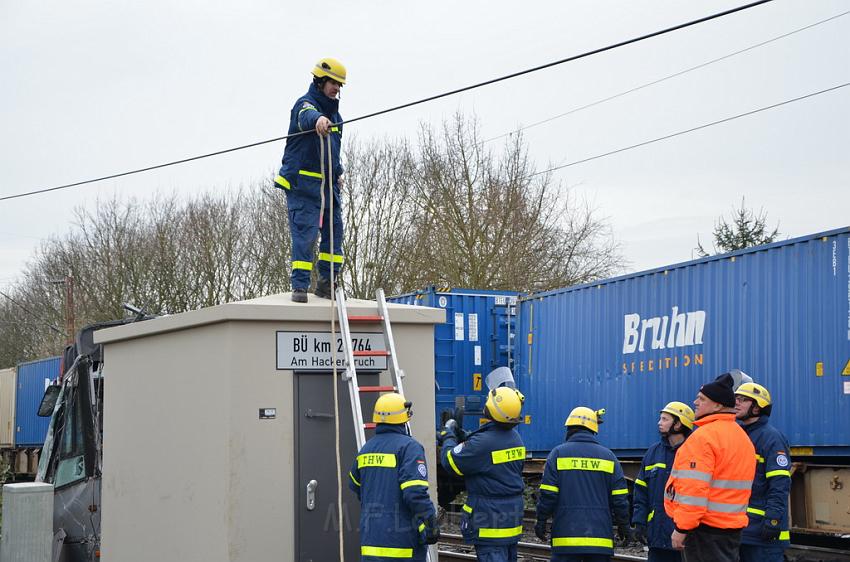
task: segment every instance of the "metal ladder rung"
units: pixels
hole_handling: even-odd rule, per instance
[[[377,315],[364,315],[362,316],[349,316],[348,318],[349,322],[377,323],[382,322],[383,320],[383,316]]]
[[[360,386],[358,391],[362,393],[383,392],[395,392],[397,387],[391,386]]]
[[[369,357],[374,356],[387,357],[391,355],[390,351],[378,350],[374,350],[370,351],[353,351],[353,357]]]

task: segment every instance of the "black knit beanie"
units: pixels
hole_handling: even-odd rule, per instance
[[[705,384],[700,388],[700,392],[713,401],[730,408],[735,408],[735,395],[733,390],[734,382],[733,377],[728,373],[724,373],[711,382]]]

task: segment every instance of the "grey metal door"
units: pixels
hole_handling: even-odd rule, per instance
[[[295,419],[296,481],[296,562],[339,562],[339,535],[337,499],[338,479],[336,467],[334,428],[333,376],[328,373],[305,373],[295,373],[296,415]],[[348,489],[348,471],[357,452],[347,385],[338,379],[338,393],[340,409],[340,443],[343,498],[344,562],[359,561],[359,504],[354,493]],[[370,418],[376,396],[366,394],[363,401],[363,415]],[[378,374],[357,374],[361,386],[378,384]],[[367,432],[368,439],[372,432]]]

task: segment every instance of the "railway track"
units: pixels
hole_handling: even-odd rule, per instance
[[[447,534],[441,534],[439,545],[440,562],[450,562],[462,560],[476,560],[472,546],[464,543],[461,535]],[[524,542],[519,542],[518,547],[518,559],[524,562],[550,561],[551,549],[548,545]],[[645,562],[647,558],[643,557],[621,554],[615,554],[611,559],[616,561]]]
[[[792,545],[786,552],[786,559],[793,562],[850,562],[850,551],[817,547]],[[452,534],[441,534],[438,551],[441,562],[451,562],[469,560],[476,560],[473,547],[465,543],[460,535]],[[518,559],[522,562],[531,562],[550,561],[551,548],[547,545],[525,542],[519,542],[518,547]],[[647,557],[620,553],[615,553],[612,558],[613,561],[624,562],[645,562]]]

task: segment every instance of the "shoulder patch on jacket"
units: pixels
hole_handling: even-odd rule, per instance
[[[427,478],[427,469],[425,464],[424,463],[418,465],[418,471],[420,475],[424,478]]]
[[[304,101],[302,104],[302,109],[309,109],[316,110],[315,106],[308,101]]]
[[[776,458],[776,462],[778,466],[784,467],[788,467],[789,462],[788,457],[783,454],[779,454]]]

